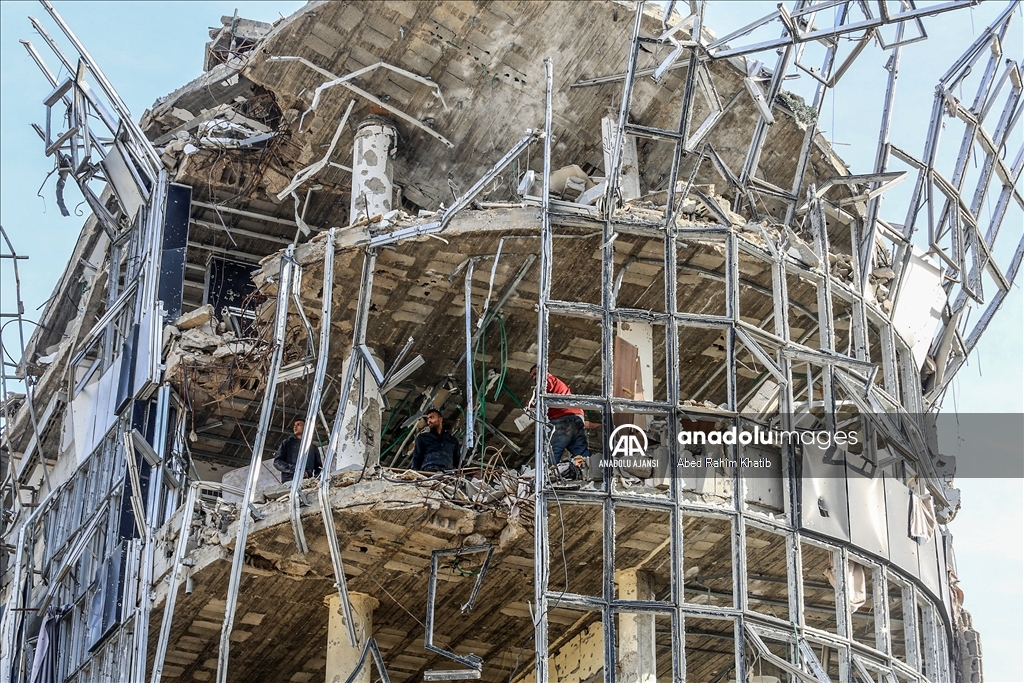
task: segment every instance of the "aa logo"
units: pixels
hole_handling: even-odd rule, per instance
[[[640,428],[632,424],[623,424],[613,430],[609,438],[609,447],[611,451],[611,458],[645,458],[648,445],[648,439],[646,433]]]

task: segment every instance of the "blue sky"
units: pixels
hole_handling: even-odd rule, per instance
[[[55,285],[82,225],[83,217],[61,218],[53,200],[53,179],[36,195],[52,165],[28,123],[43,121],[42,100],[51,89],[17,40],[30,39],[54,70],[58,64],[26,19],[30,14],[43,20],[53,36],[60,34],[39,4],[7,1],[0,4],[0,220],[20,252],[31,256],[22,266],[22,285],[28,318],[33,320]],[[208,27],[220,26],[220,15],[232,15],[236,8],[243,17],[271,22],[302,7],[300,2],[57,2],[53,3],[84,42],[137,119],[157,99],[200,74]],[[952,526],[966,604],[983,636],[986,681],[1024,681],[1021,647],[1024,637],[1024,484],[1021,480],[964,480],[958,483],[963,492],[963,508]],[[1001,2],[984,2],[978,7],[924,20],[931,39],[904,49],[893,131],[893,142],[914,154],[920,154],[935,83],[941,73],[1006,5]],[[1019,277],[1009,297],[945,400],[945,408],[967,412],[1024,412],[1024,306]],[[871,45],[827,100],[821,119],[825,134],[857,173],[872,170],[887,53]],[[711,4],[706,24],[720,35],[774,9],[775,1]],[[1007,55],[1021,57],[1022,18],[1017,16],[1006,47]],[[1002,239],[1015,245],[1024,227],[1018,213],[1004,223]],[[944,451],[965,456],[976,452],[975,444],[944,443]],[[3,310],[9,310],[12,290],[6,278],[2,284]],[[943,141],[945,152],[955,154],[960,140],[951,136]],[[908,181],[894,191],[894,205],[910,186]],[[1013,154],[1021,143],[1019,134],[1008,153]],[[807,93],[806,86],[793,82],[792,89]],[[1009,251],[996,254],[1005,265]],[[763,58],[773,65],[774,52]]]

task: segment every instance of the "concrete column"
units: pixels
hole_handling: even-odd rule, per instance
[[[616,675],[616,680],[622,683],[656,683],[655,615],[648,613],[619,613],[618,618],[618,657]],[[616,572],[616,582],[618,586],[618,596],[620,600],[654,600],[654,592],[651,578],[648,573],[632,569]]]
[[[350,225],[366,218],[388,213],[393,209],[393,163],[390,153],[397,135],[393,124],[387,119],[371,115],[360,123],[354,140],[353,155],[352,191],[350,206]]]
[[[326,683],[344,683],[356,668],[363,646],[368,638],[372,636],[372,623],[373,611],[380,605],[377,599],[365,594],[350,591],[349,596],[355,622],[356,632],[360,640],[358,648],[350,646],[339,596],[336,592],[324,598],[329,610],[329,619],[326,664]],[[373,664],[370,655],[355,683],[370,683]]]
[[[365,370],[365,379],[363,392],[362,413],[357,419],[358,395],[358,367],[346,408],[346,418],[343,425],[340,451],[335,454],[334,467],[336,471],[351,469],[362,469],[365,465],[371,467],[379,464],[383,401],[378,388],[369,369]],[[347,359],[343,364],[342,377],[346,372],[351,359]],[[356,436],[356,424],[361,421],[358,440]],[[381,367],[380,359],[374,361]]]

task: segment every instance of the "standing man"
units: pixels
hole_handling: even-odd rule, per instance
[[[549,455],[549,464],[553,467],[557,467],[564,451],[568,450],[573,457],[571,462],[574,467],[568,467],[563,476],[568,479],[576,479],[581,477],[580,467],[592,456],[588,447],[585,429],[587,425],[584,418],[584,412],[582,408],[552,407],[548,411],[548,426],[551,431],[549,440],[551,448]],[[569,396],[573,395],[570,388],[560,379],[548,372],[546,382],[545,393]],[[530,371],[535,384],[537,379],[537,366],[535,364]]]
[[[426,418],[428,429],[416,437],[412,461],[412,469],[421,471],[434,473],[458,468],[459,462],[460,445],[456,438],[445,430],[443,415],[436,409],[431,409],[426,414]]]
[[[300,417],[293,420],[293,435],[288,437],[279,444],[273,463],[275,468],[281,472],[281,483],[291,482],[295,474],[296,464],[298,462],[299,450],[304,429],[304,419]],[[315,444],[311,444],[310,450],[308,451],[304,468],[304,478],[318,476],[323,466],[319,451]]]

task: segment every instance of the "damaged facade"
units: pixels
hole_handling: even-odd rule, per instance
[[[981,682],[980,642],[962,605],[947,524],[959,505],[951,461],[939,453],[928,419],[1018,275],[1024,240],[1005,269],[992,257],[1002,223],[1019,217],[1024,150],[1006,150],[1022,114],[1020,58],[1001,53],[1017,4],[1012,2],[940,80],[920,157],[889,141],[902,49],[925,36],[927,17],[969,6],[801,1],[728,36],[704,24],[705,3],[660,6],[596,0],[576,3],[402,1],[313,3],[274,25],[228,16],[210,36],[202,76],[160,100],[136,124],[83,45],[48,4],[47,13],[77,53],[60,53],[40,22],[32,22],[69,78],[59,81],[33,46],[25,44],[54,88],[37,131],[63,182],[76,182],[93,212],[17,368],[26,396],[4,387],[4,528],[0,680],[534,681]],[[875,169],[852,175],[816,125],[825,96],[865,48],[891,54]],[[582,478],[568,483],[548,470],[546,414],[555,407],[583,407],[593,428]],[[437,475],[409,471],[413,442],[429,409],[440,409],[462,445],[462,468]],[[301,451],[316,443],[326,462],[320,477],[280,484],[270,460],[297,417],[305,420]],[[728,444],[709,436],[732,429],[855,435],[837,450],[815,441]],[[644,435],[642,467],[611,466],[623,424]],[[529,370],[565,379],[574,395],[546,394]],[[817,84],[809,101],[782,89],[794,71]],[[964,133],[952,168],[940,165],[939,145]],[[904,203],[886,193],[902,180],[914,187]],[[765,26],[781,37],[759,42],[749,34]]]

